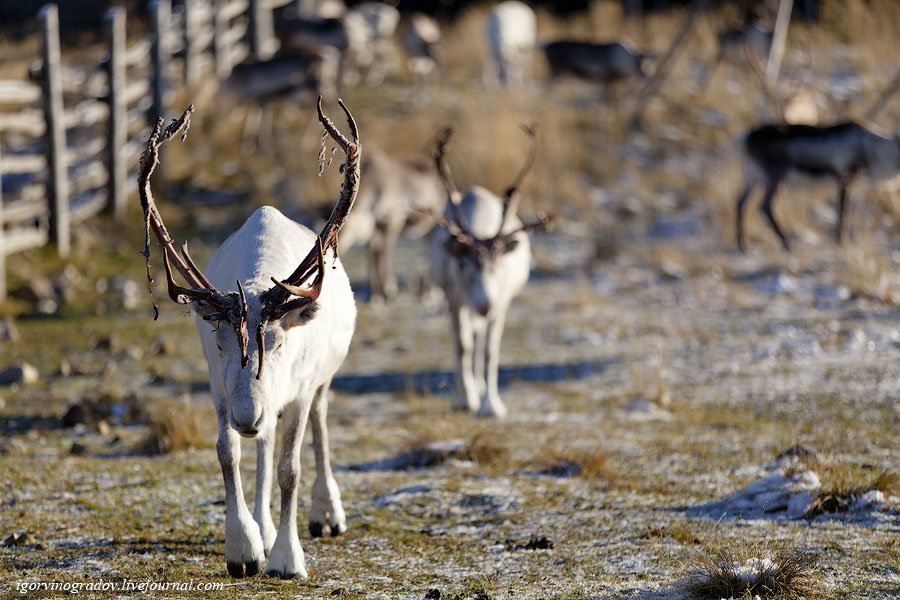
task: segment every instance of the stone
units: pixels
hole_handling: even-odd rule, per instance
[[[61,423],[64,428],[72,428],[79,424],[85,424],[87,417],[87,413],[83,406],[79,403],[77,403],[69,406],[69,407],[61,418]]]

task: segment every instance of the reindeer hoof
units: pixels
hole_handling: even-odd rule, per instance
[[[230,576],[237,579],[247,577],[252,577],[258,574],[259,570],[259,561],[251,561],[245,564],[230,562],[227,563],[227,570]]]
[[[311,537],[316,538],[324,537],[326,530],[326,525],[318,522],[310,522],[308,527]],[[336,537],[342,535],[346,530],[346,526],[339,523],[332,524],[328,524],[327,529],[331,536],[332,537]]]
[[[319,538],[323,536],[324,528],[324,523],[310,522],[308,526],[309,532],[312,538]]]
[[[269,570],[265,572],[267,577],[279,578],[285,580],[294,579],[298,577],[299,573],[289,572],[283,572],[275,570]]]

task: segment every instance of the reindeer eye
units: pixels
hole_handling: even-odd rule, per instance
[[[222,348],[220,344],[216,343],[217,349],[220,351],[222,351]]]

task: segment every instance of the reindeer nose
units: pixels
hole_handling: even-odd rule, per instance
[[[258,434],[265,417],[265,413],[260,407],[257,419],[255,414],[251,414],[247,411],[231,411],[230,420],[230,424],[238,433],[244,437],[253,438]]]

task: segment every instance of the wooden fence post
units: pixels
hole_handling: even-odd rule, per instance
[[[156,121],[157,117],[165,113],[165,98],[168,82],[167,78],[169,62],[171,56],[169,30],[171,26],[171,0],[153,0],[150,6],[153,30],[153,103],[148,121],[151,125]]]
[[[126,13],[123,7],[112,7],[105,15],[109,48],[108,66],[109,84],[109,93],[108,97],[109,109],[107,152],[108,188],[107,211],[112,213],[117,219],[122,219],[126,211],[127,193],[126,185],[127,171],[126,159],[124,151],[127,141],[127,108],[124,96],[126,81],[126,67],[125,63],[126,45]]]
[[[226,36],[228,29],[228,22],[223,11],[224,6],[228,0],[214,0],[213,5],[213,26],[214,30],[213,49],[216,73],[219,80],[227,79],[232,70],[231,57],[231,48],[227,44]]]
[[[276,45],[274,33],[274,20],[272,10],[266,0],[250,0],[249,18],[251,55],[258,61],[264,61],[270,59],[276,50]]]
[[[193,85],[197,79],[199,74],[199,53],[197,49],[197,43],[199,25],[197,17],[197,10],[199,7],[199,0],[184,0],[184,82],[189,88]]]
[[[5,300],[7,295],[6,260],[4,211],[3,206],[2,177],[2,162],[0,162],[0,301]],[[0,160],[2,160],[2,148],[0,148]]]
[[[766,66],[766,80],[769,86],[774,88],[779,75],[793,4],[793,0],[781,0],[776,19],[771,47],[769,51],[768,60]]]
[[[56,245],[59,256],[68,256],[70,249],[70,235],[69,192],[66,153],[66,138],[60,68],[61,56],[60,48],[58,11],[56,5],[48,4],[40,9],[39,16],[43,33],[43,62],[42,77],[44,112],[46,126],[45,141],[49,176],[47,188],[50,213],[50,238]]]

